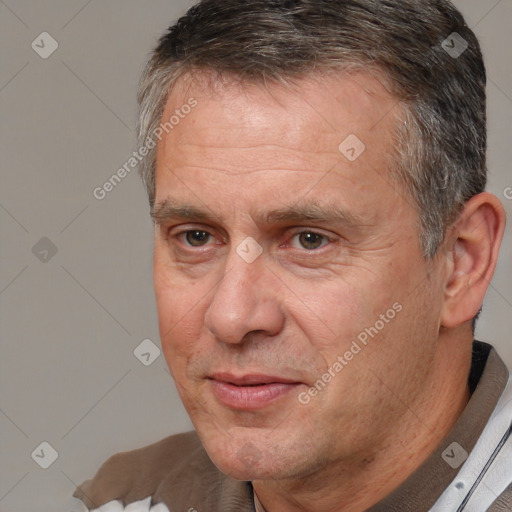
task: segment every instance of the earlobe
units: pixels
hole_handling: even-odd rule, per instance
[[[505,226],[505,215],[504,208],[496,197],[491,194],[484,192],[474,197],[466,203],[465,207],[451,233],[453,246],[450,255],[450,269],[446,281],[444,302],[441,314],[441,326],[448,328],[455,328],[472,319],[479,311],[495,269]]]

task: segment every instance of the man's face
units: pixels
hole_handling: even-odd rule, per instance
[[[412,202],[389,172],[393,159],[393,136],[400,110],[396,100],[374,79],[361,73],[343,77],[302,80],[296,92],[277,86],[219,84],[214,91],[190,79],[182,80],[170,95],[163,118],[164,123],[192,97],[198,102],[159,144],[156,180],[154,278],[163,351],[182,400],[208,453],[222,471],[240,479],[301,477],[346,460],[364,465],[375,456],[381,444],[404,418],[411,424],[418,420],[414,408],[421,400],[435,354],[442,300],[441,272],[423,258],[419,244],[418,217]]]

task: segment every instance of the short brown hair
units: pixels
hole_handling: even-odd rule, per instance
[[[447,0],[202,0],[173,25],[161,39],[143,73],[138,96],[140,107],[138,130],[139,145],[144,145],[150,135],[159,125],[168,95],[176,81],[187,72],[207,70],[234,75],[248,82],[282,82],[321,72],[345,69],[356,66],[362,69],[378,71],[386,77],[392,92],[404,107],[404,118],[398,129],[398,157],[394,171],[414,199],[421,223],[421,244],[426,257],[432,257],[443,240],[447,228],[458,216],[466,201],[484,190],[486,183],[486,74],[478,41],[458,10]],[[147,187],[151,207],[154,203],[156,151],[152,148],[139,170]]]

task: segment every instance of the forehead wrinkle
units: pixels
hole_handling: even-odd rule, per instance
[[[319,171],[314,169],[285,169],[280,167],[278,168],[260,168],[248,170],[239,170],[238,172],[233,170],[211,166],[206,167],[204,166],[191,165],[182,167],[169,168],[170,171],[174,173],[181,171],[187,172],[187,170],[194,171],[216,172],[219,175],[227,175],[229,178],[251,176],[255,174],[272,172],[285,173],[316,173],[320,172],[325,173],[323,170]],[[236,169],[240,169],[239,165]]]
[[[241,144],[239,131],[235,142],[231,140],[222,142],[218,141],[204,141],[200,144],[183,139],[175,141],[180,151],[179,156],[186,160],[191,157],[195,159],[208,156],[216,155],[218,159],[227,162],[250,160],[256,157],[262,157],[267,158],[271,161],[278,157],[282,161],[288,161],[292,163],[311,162],[315,161],[320,157],[334,157],[338,159],[340,155],[338,149],[340,138],[339,134],[328,134],[328,140],[319,145],[315,137],[306,145],[303,141],[282,139],[279,144],[273,143],[267,139],[259,141],[254,138],[245,144]],[[197,141],[197,130],[195,133]]]
[[[271,144],[249,144],[245,146],[216,145],[208,144],[208,146],[185,143],[179,146],[179,151],[169,151],[170,155],[164,161],[165,166],[172,171],[183,168],[211,171],[217,171],[234,175],[264,171],[299,171],[324,172],[340,160],[340,154],[338,150],[338,140],[334,140],[324,148],[317,147],[313,148],[279,146]]]

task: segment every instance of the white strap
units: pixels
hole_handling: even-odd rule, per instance
[[[124,507],[122,503],[121,502],[116,500],[117,501],[111,501],[94,510],[91,510],[91,512],[122,512],[124,511]]]
[[[500,494],[502,494],[512,480],[511,476],[512,470],[512,437],[509,437],[507,442],[500,451],[491,467],[489,469],[485,478],[477,488],[475,492],[470,498],[465,507],[463,512],[474,512],[487,510]]]
[[[125,507],[124,512],[150,512],[151,497],[149,497],[145,499],[140,501],[134,502],[130,504]]]
[[[512,422],[512,380],[510,376],[507,385],[500,398],[488,423],[484,429],[474,448],[457,475],[429,512],[446,512],[447,510],[455,512],[484,512],[508,486],[512,481],[512,439],[508,435]]]
[[[116,500],[115,501],[111,501],[94,510],[90,510],[90,512],[169,512],[168,508],[165,504],[161,503],[156,504],[151,507],[151,497],[129,504],[125,508],[120,501]],[[85,508],[86,512],[89,509]]]

